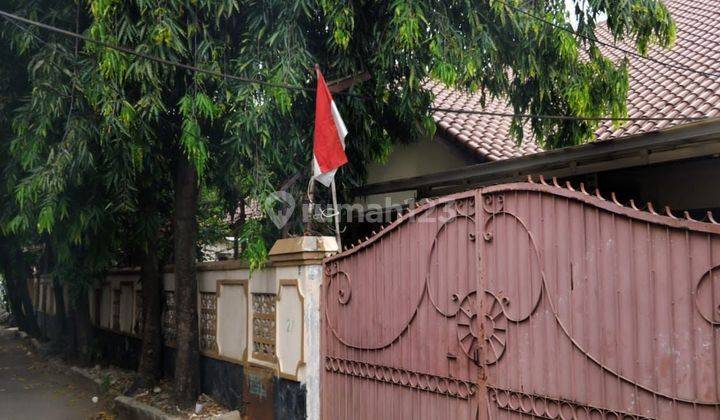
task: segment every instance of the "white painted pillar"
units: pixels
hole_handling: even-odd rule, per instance
[[[320,419],[320,388],[321,356],[320,352],[321,320],[320,304],[323,275],[322,259],[338,251],[337,241],[332,237],[301,237],[278,240],[270,250],[270,258],[276,270],[276,277],[282,293],[278,300],[277,344],[290,347],[282,349],[278,348],[279,371],[282,376],[296,379],[306,386],[306,414],[308,419],[315,420]],[[294,284],[292,279],[297,279],[297,287],[302,305],[302,348],[293,349],[293,340],[285,340],[282,334],[291,334],[292,328],[295,324],[292,320],[297,303],[292,297],[287,299],[288,304],[284,304],[285,293],[282,289],[283,281],[288,287],[288,296],[292,296],[290,290]],[[283,363],[284,358],[290,363]],[[294,363],[299,359],[301,363]]]

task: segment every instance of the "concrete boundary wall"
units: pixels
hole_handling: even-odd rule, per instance
[[[273,377],[296,382],[304,387],[306,397],[304,402],[305,418],[319,419],[320,335],[320,290],[323,275],[322,259],[338,249],[333,237],[298,237],[278,241],[271,250],[271,262],[265,268],[252,272],[246,264],[240,261],[223,261],[198,264],[198,308],[200,347],[202,356],[243,366],[246,389],[242,390],[250,418],[263,418],[270,410],[277,411],[277,402],[271,401]],[[142,328],[142,293],[138,269],[118,269],[110,272],[104,281],[94,286],[89,292],[91,319],[95,327],[108,332],[140,339]],[[176,346],[175,287],[172,265],[163,269],[164,303],[162,320],[163,326],[163,340],[166,346],[172,348]],[[42,276],[28,281],[36,310],[46,317],[56,314],[52,285],[48,278]]]

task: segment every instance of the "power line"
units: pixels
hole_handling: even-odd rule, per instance
[[[113,50],[136,56],[143,59],[183,69],[188,71],[207,74],[215,77],[228,79],[251,84],[257,84],[272,87],[298,91],[314,92],[316,88],[298,86],[282,83],[271,82],[243,77],[203,68],[166,59],[139,52],[127,47],[115,45],[80,34],[40,22],[29,19],[0,10],[0,15],[8,19],[19,21],[31,25],[39,27],[46,30],[94,44]]]
[[[466,110],[447,108],[430,107],[430,110],[436,112],[455,113],[477,115],[483,115],[503,117],[524,118],[567,120],[607,121],[692,121],[707,120],[710,116],[690,117],[603,117],[582,117],[555,115],[533,114],[522,114],[498,112],[474,110]]]
[[[696,73],[711,77],[720,77],[720,73],[716,72],[706,72],[678,64],[670,63],[647,56],[641,54],[636,52],[616,45],[611,43],[599,40],[598,38],[582,34],[574,30],[561,25],[529,12],[523,9],[509,4],[501,0],[495,0],[496,2],[524,15],[537,20],[555,28],[569,33],[579,37],[606,47],[615,49],[629,55],[674,69]]]
[[[299,86],[282,83],[271,82],[243,77],[198,67],[162,58],[139,52],[127,47],[115,45],[88,37],[81,34],[29,19],[0,10],[0,15],[12,22],[17,21],[63,35],[101,46],[105,48],[125,53],[147,60],[193,72],[203,73],[219,78],[223,78],[251,84],[257,84],[272,87],[298,91],[315,92],[315,88]],[[710,116],[692,117],[594,117],[574,116],[506,113],[474,110],[429,107],[429,111],[462,114],[486,115],[504,117],[588,121],[696,121],[706,119]],[[367,97],[341,92],[336,94],[367,99]],[[35,38],[46,44],[42,39],[33,34]],[[22,29],[29,33],[28,27]]]

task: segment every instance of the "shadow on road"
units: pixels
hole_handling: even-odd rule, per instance
[[[38,355],[28,342],[17,337],[17,331],[0,325],[0,419],[19,419],[70,420],[107,418],[104,413],[109,413],[107,401],[98,395],[95,384],[79,375],[61,370]],[[99,396],[98,402],[93,404],[92,397]]]

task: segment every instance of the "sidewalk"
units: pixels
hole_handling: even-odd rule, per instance
[[[35,351],[26,341],[15,338],[15,332],[0,325],[0,419],[16,419],[73,420],[95,418],[102,418],[102,412],[108,413],[107,402],[97,393],[95,384],[79,375],[59,371],[35,353]],[[97,404],[92,402],[92,397],[97,395],[100,399]]]

